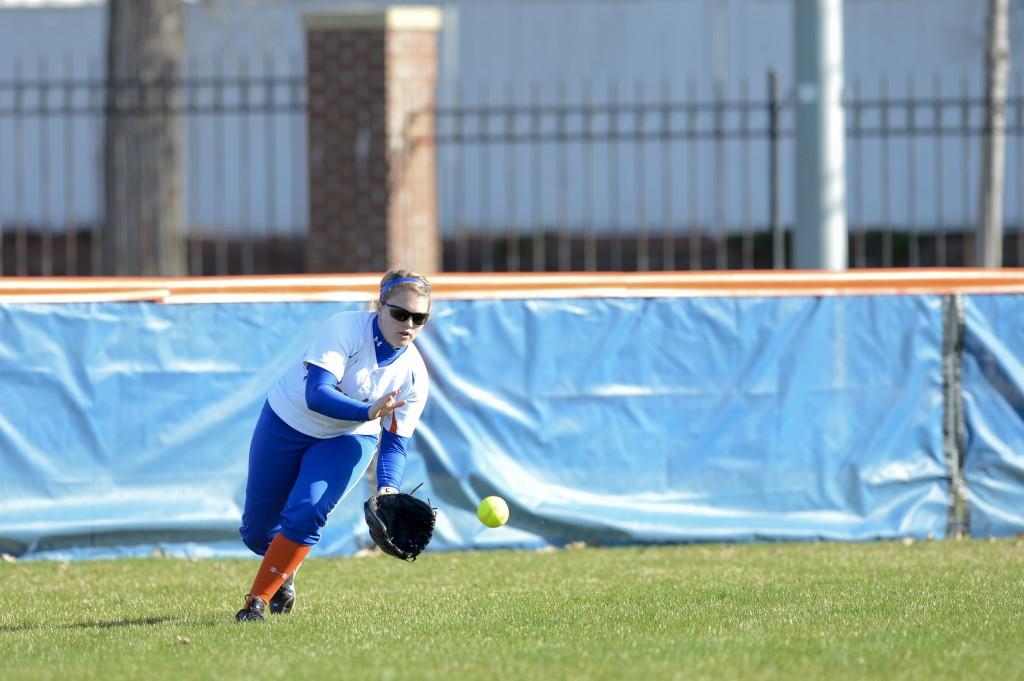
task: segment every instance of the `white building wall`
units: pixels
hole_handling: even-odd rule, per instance
[[[767,68],[778,68],[785,93],[792,70],[792,6],[790,0],[639,0],[635,2],[555,0],[468,0],[443,3],[446,25],[442,31],[440,104],[499,101],[510,91],[522,99],[535,87],[551,102],[564,84],[567,99],[579,101],[588,82],[594,99],[608,98],[610,82],[618,83],[618,98],[630,100],[641,82],[646,97],[653,97],[665,81],[678,100],[692,89],[707,99],[717,85],[734,97],[744,86],[753,95],[763,94]],[[682,218],[738,225],[747,213],[764,216],[768,200],[761,181],[745,191],[741,165],[747,161],[759,175],[766,161],[761,150],[725,149],[725,214],[720,216],[722,200],[705,196],[697,209],[684,205],[680,187],[661,187],[656,148],[649,146],[637,157],[620,155],[621,175],[615,207],[603,191],[587,206],[576,175],[569,204],[558,204],[547,177],[539,203],[525,191],[531,180],[527,159],[497,155],[489,160],[491,187],[480,186],[479,159],[441,155],[441,211],[446,230],[455,222],[499,225],[509,204],[520,222],[566,218],[576,226],[595,221],[613,229],[639,211],[655,221],[666,204]],[[917,95],[931,94],[937,82],[944,93],[959,94],[963,82],[974,96],[981,93],[984,38],[984,3],[977,0],[846,0],[845,11],[847,82],[864,93],[878,92],[886,78],[890,93],[904,92],[910,79]],[[259,231],[304,231],[306,227],[305,127],[299,115],[262,131],[253,123],[252,142],[245,151],[234,122],[228,119],[218,144],[212,121],[194,120],[187,131],[186,217],[197,228],[212,230],[242,226]],[[49,222],[90,224],[99,218],[100,121],[76,120],[72,132],[79,143],[69,150],[54,123],[47,130],[26,118],[17,126],[10,116],[0,115],[0,225]],[[266,0],[204,1],[186,7],[189,73],[232,73],[245,64],[256,73],[269,61],[277,73],[304,71],[301,17],[305,12],[388,3]],[[99,75],[103,65],[105,7],[100,3],[32,3],[0,1],[0,80],[37,77],[44,63],[49,75]],[[968,219],[974,210],[973,178],[959,174],[965,162],[976,167],[959,142],[943,149],[944,205],[928,197],[943,180],[936,173],[916,179],[922,205],[883,204],[878,183],[881,147],[874,140],[849,153],[851,192],[860,191],[852,222],[874,223],[901,210],[927,223],[941,212],[949,222]],[[908,149],[889,147],[891,192],[906,191]],[[504,207],[499,198],[509,183],[497,168],[516,168],[521,196]],[[710,190],[714,154],[702,147],[697,193]],[[616,182],[607,155],[594,158],[593,181],[605,187]],[[922,168],[937,158],[935,145],[924,144],[913,152]],[[1019,50],[1014,54],[1011,82],[1016,83],[1024,60]],[[1024,27],[1018,11],[1010,28],[1014,46]],[[571,176],[582,172],[582,155],[567,160]],[[549,149],[543,159],[547,170],[556,162]],[[1009,221],[1021,214],[1014,205],[1007,205]],[[788,216],[792,196],[785,192],[784,217]],[[1012,148],[1009,155],[1011,174],[1017,166]],[[267,139],[275,140],[273,157],[268,152]],[[663,190],[681,194],[667,201]]]

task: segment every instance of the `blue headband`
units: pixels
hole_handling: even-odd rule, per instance
[[[402,283],[413,283],[426,288],[428,295],[430,292],[430,286],[420,279],[415,277],[399,277],[388,282],[381,287],[380,293],[381,297],[391,288],[396,285]]]

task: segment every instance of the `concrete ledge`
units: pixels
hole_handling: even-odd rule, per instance
[[[396,6],[377,10],[344,11],[325,13],[311,13],[303,16],[303,26],[306,31],[360,30],[375,30],[438,31],[442,23],[441,9],[433,6]]]

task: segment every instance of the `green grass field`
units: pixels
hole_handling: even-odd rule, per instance
[[[39,562],[0,563],[0,675],[4,679],[139,678],[422,679],[1021,679],[1024,671],[1024,540],[913,543],[708,545],[529,552],[429,553],[412,565],[384,557],[309,560],[298,576],[299,603],[295,612],[260,623],[237,623],[232,619],[257,567],[256,561],[148,559],[69,563]]]

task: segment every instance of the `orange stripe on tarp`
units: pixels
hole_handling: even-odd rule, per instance
[[[987,269],[939,269],[885,269],[836,272],[787,270],[765,271],[610,273],[494,273],[438,274],[431,277],[435,300],[583,297],[751,297],[981,293],[1024,293],[1024,268]],[[0,277],[0,302],[65,302],[139,300],[167,303],[197,303],[371,300],[377,295],[380,275],[350,274],[342,275],[285,275],[175,278]]]

